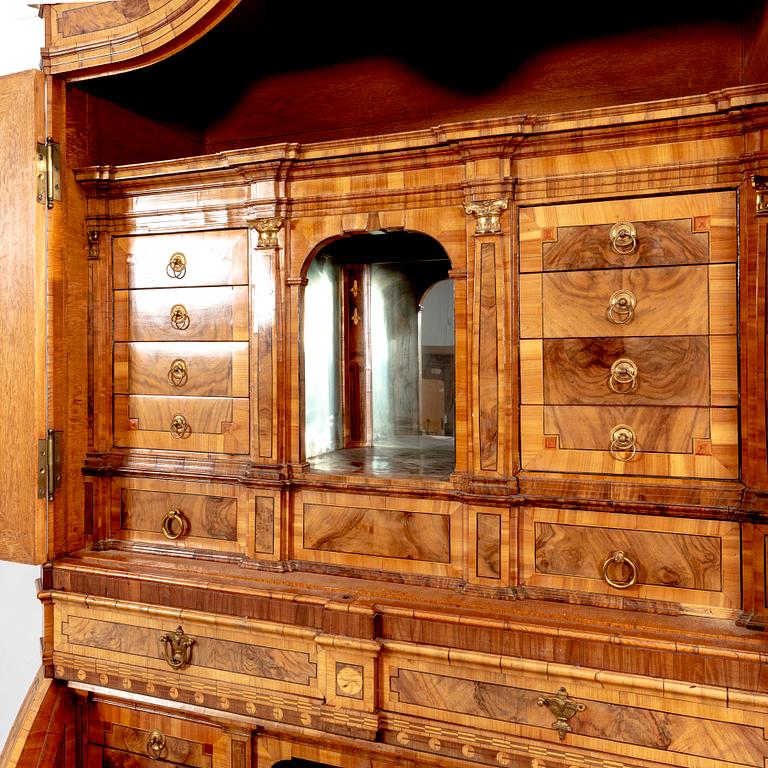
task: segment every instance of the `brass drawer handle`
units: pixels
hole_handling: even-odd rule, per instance
[[[182,627],[180,626],[172,633],[164,633],[160,638],[161,643],[163,643],[165,659],[173,669],[177,670],[187,665],[191,662],[192,647],[195,643],[195,640],[185,635]]]
[[[170,278],[181,279],[186,275],[186,258],[184,254],[180,252],[176,252],[171,257],[166,268],[166,272]]]
[[[610,453],[615,460],[623,462],[629,462],[636,456],[636,437],[634,431],[627,425],[621,424],[614,427],[611,431]]]
[[[575,701],[571,699],[565,687],[561,687],[555,695],[551,696],[543,696],[538,698],[537,703],[540,707],[547,707],[556,719],[552,724],[551,727],[558,732],[560,740],[564,740],[567,733],[572,732],[572,728],[568,721],[578,712],[582,712],[586,709],[586,705]]]
[[[176,387],[182,387],[187,383],[188,377],[188,370],[186,362],[182,359],[174,359],[170,366],[167,377],[170,384]]]
[[[163,535],[170,540],[176,540],[185,536],[189,528],[189,522],[185,515],[178,509],[174,508],[167,512],[162,521],[161,528]]]
[[[178,439],[187,439],[191,433],[191,428],[184,416],[178,414],[173,416],[170,427],[171,434]]]
[[[634,252],[637,247],[637,235],[636,228],[632,223],[626,222],[617,222],[611,229],[609,233],[612,248],[618,255],[628,255]]]
[[[166,751],[166,737],[160,730],[154,729],[149,734],[146,746],[146,751],[152,760],[156,760],[163,756]]]
[[[615,324],[626,324],[632,320],[637,301],[635,295],[630,291],[620,290],[613,293],[609,300],[609,305],[607,311],[607,316],[610,321]]]
[[[170,320],[172,325],[179,330],[186,330],[190,324],[190,318],[185,306],[181,304],[175,304],[170,311]]]
[[[604,561],[602,568],[602,575],[605,581],[612,587],[618,589],[627,589],[636,584],[638,576],[638,568],[636,563],[627,554],[622,551],[616,551]],[[610,574],[611,566],[615,564],[618,565],[626,566],[629,571],[629,577],[622,581],[615,580]]]
[[[628,358],[620,358],[612,364],[608,381],[610,387],[612,391],[618,394],[628,394],[634,390],[637,383],[638,368],[636,363]]]

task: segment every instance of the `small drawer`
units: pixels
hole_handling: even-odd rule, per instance
[[[710,406],[710,339],[705,336],[660,337],[591,338],[544,339],[542,343],[543,377],[543,402],[552,405],[622,404],[627,405]]]
[[[666,267],[544,273],[542,277],[542,314],[544,338],[568,338],[572,337],[705,335],[709,334],[709,272],[706,266]]]
[[[740,607],[740,533],[738,523],[558,509],[535,508],[525,510],[522,516],[522,581],[528,586],[625,596],[736,610]]]
[[[238,538],[238,499],[234,496],[221,496],[180,492],[143,490],[134,488],[121,488],[119,495],[119,536],[135,541],[145,541],[230,550]]]
[[[644,221],[578,226],[562,226],[554,229],[554,241],[542,243],[542,267],[544,271],[570,270],[677,265],[708,264],[710,256],[709,231],[694,231],[694,218],[676,220]]]
[[[115,395],[114,400],[114,438],[116,447],[153,448],[171,450],[242,454],[249,453],[249,400],[245,398],[217,398],[171,397],[134,395]]]
[[[114,348],[114,390],[116,394],[150,394],[219,397],[249,397],[249,351],[247,342],[136,342],[128,343],[118,342]]]
[[[222,231],[123,237],[113,239],[113,285],[115,289],[233,285],[248,285],[247,234],[245,230]]]
[[[246,286],[179,289],[118,290],[114,294],[114,341],[248,341],[248,290]]]

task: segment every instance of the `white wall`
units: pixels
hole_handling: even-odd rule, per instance
[[[0,635],[0,745],[5,743],[9,729],[40,664],[40,637],[42,633],[42,609],[36,598],[35,580],[41,574],[37,567],[0,563],[0,607],[3,619]],[[0,75],[39,67],[40,49],[43,44],[43,26],[36,10],[28,7],[25,0],[0,0]]]

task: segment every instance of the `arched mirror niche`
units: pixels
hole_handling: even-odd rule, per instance
[[[422,233],[400,231],[343,236],[324,245],[309,264],[304,292],[302,336],[304,369],[304,455],[313,472],[447,479],[454,468],[455,451],[454,379],[454,308],[452,284],[447,275],[452,265],[441,243]]]

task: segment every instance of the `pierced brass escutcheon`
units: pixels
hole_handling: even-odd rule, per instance
[[[189,529],[189,522],[185,515],[178,509],[174,508],[167,512],[162,521],[161,528],[163,535],[170,540],[176,540],[185,536]]]
[[[180,626],[172,633],[164,633],[160,638],[161,643],[163,643],[165,659],[172,668],[177,670],[189,664],[191,660],[192,648],[196,640],[185,635],[182,627]]]
[[[624,290],[620,290],[613,293],[610,298],[607,313],[608,319],[615,324],[625,324],[631,321],[637,302],[635,295],[630,291]]]
[[[632,460],[636,454],[636,437],[634,431],[627,425],[622,424],[614,426],[611,432],[610,454],[616,461],[627,462]]]
[[[586,709],[586,705],[574,701],[569,698],[567,690],[562,686],[554,696],[539,697],[537,702],[538,706],[546,706],[556,718],[551,727],[558,732],[560,740],[564,740],[566,734],[573,730],[568,721],[573,715]]]
[[[154,729],[149,733],[146,747],[146,751],[152,760],[156,760],[163,756],[167,750],[166,737],[159,729]]]
[[[608,381],[610,387],[612,391],[618,394],[628,394],[634,390],[637,383],[638,368],[636,363],[628,358],[620,358],[612,364]]]
[[[619,589],[627,589],[633,586],[637,582],[638,574],[638,568],[636,563],[627,554],[622,551],[616,551],[604,561],[602,568],[602,575],[605,581],[612,587]],[[610,572],[612,564],[626,566],[629,571],[629,577],[622,582],[611,577]]]
[[[176,252],[171,257],[166,268],[166,272],[170,278],[181,279],[186,275],[186,258],[184,254],[180,252]]]
[[[613,250],[620,255],[628,255],[634,252],[637,247],[637,235],[636,228],[631,222],[618,222],[610,229],[609,236]]]
[[[175,304],[170,311],[170,320],[172,325],[179,330],[186,330],[190,324],[190,318],[185,306],[181,304]]]
[[[170,384],[176,387],[182,387],[187,383],[188,377],[188,370],[186,362],[182,359],[178,358],[173,360],[169,368],[167,377]]]
[[[178,439],[187,439],[191,433],[191,428],[184,416],[177,414],[172,417],[170,428],[171,434]]]

